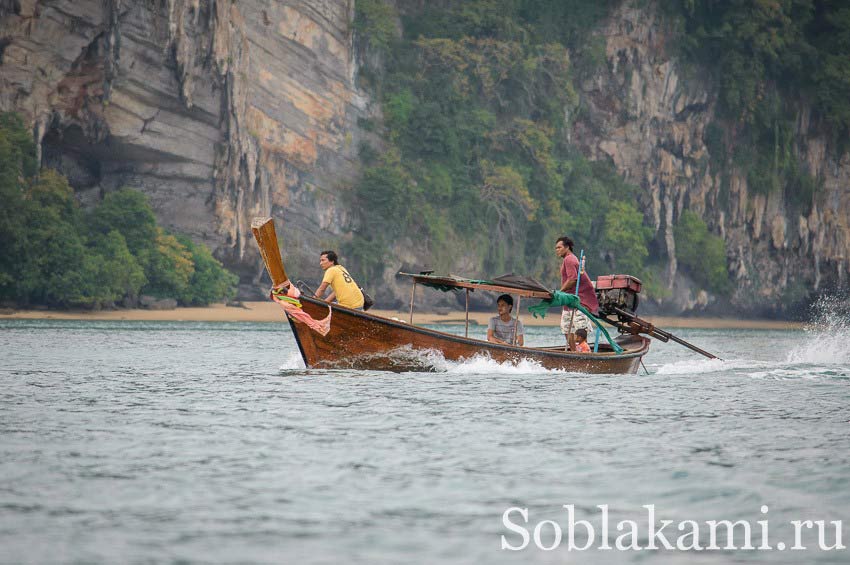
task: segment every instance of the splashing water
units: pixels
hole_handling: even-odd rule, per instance
[[[793,364],[850,364],[850,349],[847,344],[850,340],[850,302],[847,297],[829,296],[823,296],[813,306],[810,321],[805,327],[799,344],[790,351],[787,358],[787,362]]]
[[[537,362],[529,359],[522,359],[516,362],[498,362],[485,355],[478,355],[472,358],[459,361],[446,360],[439,352],[428,353],[429,361],[437,371],[453,374],[462,374],[473,375],[482,374],[491,375],[566,374],[566,371],[545,368]]]
[[[534,360],[522,359],[516,362],[507,361],[499,362],[485,354],[477,355],[471,358],[458,361],[447,360],[441,352],[436,350],[419,350],[406,346],[392,351],[390,355],[406,362],[402,364],[414,364],[421,367],[423,371],[470,375],[481,374],[496,375],[533,374],[546,374],[567,373],[563,371],[555,369],[547,369]]]
[[[288,359],[281,365],[279,370],[286,371],[301,370],[305,368],[305,365],[301,356],[299,352],[295,352],[290,355]]]
[[[380,354],[390,358],[395,362],[396,366],[427,373],[446,373],[458,375],[518,375],[541,374],[569,374],[569,372],[557,369],[547,369],[536,361],[529,359],[521,359],[515,362],[510,361],[500,362],[485,355],[480,355],[459,361],[452,361],[445,358],[441,352],[433,349],[424,350],[412,348],[408,346],[396,349],[388,353]],[[280,367],[281,371],[289,372],[293,371],[298,372],[306,369],[299,353],[293,353]],[[327,369],[317,369],[323,372]]]
[[[663,364],[655,371],[657,374],[672,375],[682,374],[689,375],[721,372],[738,369],[750,369],[758,366],[758,363],[752,361],[736,359],[727,360],[715,359],[688,359],[680,361]]]
[[[477,355],[471,358],[458,361],[447,360],[440,351],[415,349],[409,346],[403,346],[390,352],[378,354],[382,357],[389,357],[395,366],[402,370],[410,370],[422,372],[434,372],[467,375],[568,374],[568,372],[556,369],[547,369],[534,360],[524,359],[514,362],[509,361],[499,362],[486,355]],[[280,371],[288,372],[305,370],[305,366],[299,353],[293,353],[280,367]],[[368,356],[363,354],[357,358],[347,358],[346,361],[352,363],[365,360]],[[345,367],[333,367],[338,370]],[[327,367],[319,370],[325,371]]]

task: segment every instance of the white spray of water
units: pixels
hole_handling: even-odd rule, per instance
[[[279,370],[283,371],[298,370],[304,369],[305,365],[302,358],[298,352],[291,354],[289,358],[282,364]]]
[[[718,359],[687,359],[685,360],[663,364],[655,372],[656,374],[675,375],[679,374],[686,375],[703,374],[719,372],[742,369],[749,369],[760,366],[757,362],[739,359],[724,360]]]
[[[824,296],[813,305],[810,321],[801,333],[799,344],[789,352],[786,361],[790,364],[850,365],[850,311],[850,299],[846,296]]]
[[[527,359],[521,359],[517,361],[510,361],[498,362],[486,354],[477,355],[471,358],[457,361],[447,360],[440,351],[432,349],[425,350],[415,349],[409,346],[404,346],[390,352],[389,356],[404,365],[418,367],[423,371],[443,372],[453,374],[474,375],[478,374],[497,375],[534,374],[546,374],[565,373],[565,371],[547,369],[535,361]]]
[[[459,361],[447,361],[440,353],[432,352],[427,354],[429,363],[438,371],[453,374],[476,375],[483,374],[492,375],[562,374],[566,371],[545,368],[538,362],[527,359],[522,359],[516,362],[498,362],[487,356],[481,355]]]

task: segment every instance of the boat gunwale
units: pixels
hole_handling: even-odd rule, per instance
[[[626,350],[622,353],[610,352],[594,353],[562,352],[529,347],[505,345],[474,338],[459,336],[372,314],[364,311],[353,309],[330,303],[315,298],[302,295],[300,300],[309,302],[315,305],[328,307],[334,310],[338,310],[348,315],[364,318],[391,326],[398,329],[406,329],[414,332],[469,345],[521,353],[526,352],[541,355],[574,360],[601,361],[627,359],[635,357],[642,357],[647,353],[651,339],[636,335],[635,337],[642,341],[642,346],[636,350]],[[287,316],[294,333],[304,359],[304,354],[294,321]]]

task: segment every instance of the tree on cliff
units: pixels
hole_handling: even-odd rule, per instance
[[[705,223],[693,211],[685,210],[674,228],[674,234],[676,241],[676,256],[679,263],[682,267],[693,279],[696,283],[707,289],[711,289],[721,294],[725,294],[731,291],[731,284],[728,277],[726,261],[725,245],[721,238],[710,233]]]
[[[101,307],[127,299],[134,299],[144,292],[175,298],[182,304],[200,305],[233,297],[237,278],[214,259],[207,248],[168,234],[158,227],[150,205],[141,193],[126,189],[111,193],[92,211],[87,213],[81,209],[66,178],[51,169],[38,171],[34,143],[19,117],[12,114],[0,114],[0,246],[0,300],[20,304],[39,304],[57,307]]]
[[[28,258],[29,246],[27,242],[25,215],[21,213],[25,206],[22,187],[36,173],[35,146],[18,115],[6,113],[0,115],[0,203],[0,282],[0,300],[9,301],[16,301],[22,298],[18,279],[34,279]]]

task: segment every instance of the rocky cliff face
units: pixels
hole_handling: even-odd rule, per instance
[[[745,175],[732,169],[728,184],[728,194],[723,194],[722,171],[713,170],[704,138],[706,126],[714,120],[716,90],[696,79],[685,80],[665,44],[670,38],[652,4],[638,8],[626,1],[599,32],[606,40],[608,69],[582,84],[584,111],[573,133],[573,139],[592,159],[610,159],[625,177],[642,188],[641,206],[663,243],[668,260],[665,278],[673,293],[673,303],[678,309],[705,308],[714,298],[694,287],[677,270],[673,227],[685,207],[700,213],[712,230],[726,240],[731,272],[737,284],[732,303],[740,310],[764,314],[783,311],[786,305],[801,300],[812,291],[846,288],[850,278],[850,154],[836,156],[823,134],[811,121],[808,109],[801,109],[797,120],[795,150],[824,188],[816,194],[809,214],[801,215],[784,201],[782,192],[751,194]]]
[[[358,88],[351,26],[354,0],[256,0],[248,3],[217,0],[0,0],[0,110],[19,110],[32,124],[44,164],[63,170],[84,201],[94,201],[106,191],[126,185],[147,192],[163,225],[209,244],[230,267],[239,269],[248,290],[262,271],[249,232],[251,216],[276,215],[292,273],[307,278],[316,276],[315,255],[320,248],[338,245],[350,226],[344,195],[357,174],[357,150],[366,133],[357,127],[358,117],[374,117],[374,106]],[[599,32],[606,38],[608,68],[581,85],[584,108],[571,137],[592,159],[610,159],[626,178],[643,188],[641,204],[670,257],[665,276],[679,308],[701,308],[713,300],[683,279],[675,260],[674,225],[685,207],[700,212],[712,229],[726,239],[737,290],[732,302],[744,310],[775,310],[810,290],[846,286],[850,277],[850,155],[836,156],[802,109],[797,124],[797,151],[823,185],[806,217],[792,211],[779,194],[750,194],[745,176],[733,171],[724,195],[719,171],[712,170],[703,132],[714,116],[715,91],[696,80],[684,80],[665,43],[669,38],[651,3],[637,8],[627,1]],[[401,246],[397,264],[418,260]],[[385,283],[393,286],[390,268]]]
[[[163,225],[207,243],[232,267],[241,268],[244,280],[256,279],[260,271],[250,234],[251,217],[275,213],[293,272],[314,271],[316,250],[344,233],[348,218],[340,201],[357,172],[356,153],[360,140],[357,118],[369,115],[366,97],[356,89],[351,26],[354,0],[261,0],[246,2],[212,0],[2,0],[0,8],[0,110],[21,112],[32,123],[44,164],[63,170],[84,201],[92,201],[116,187],[131,186],[147,193]]]

